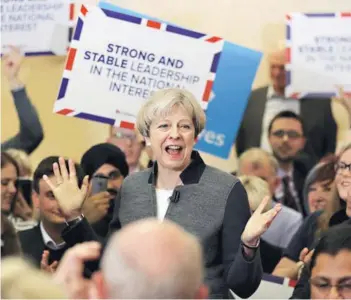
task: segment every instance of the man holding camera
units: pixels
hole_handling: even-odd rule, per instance
[[[114,205],[114,202],[124,179],[129,174],[129,169],[125,155],[120,148],[108,143],[103,143],[92,146],[82,157],[81,162],[81,166],[84,170],[85,174],[89,176],[89,196],[85,201],[83,205],[83,213],[94,229],[97,234],[102,237],[105,237],[108,231],[108,227],[112,217]]]

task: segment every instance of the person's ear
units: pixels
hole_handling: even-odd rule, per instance
[[[33,206],[35,209],[39,209],[40,205],[40,201],[39,196],[37,192],[33,190],[32,193],[32,198]]]
[[[89,298],[94,299],[108,299],[109,297],[103,276],[101,271],[94,272],[91,278],[92,282],[92,289],[90,292],[90,293],[92,297]]]

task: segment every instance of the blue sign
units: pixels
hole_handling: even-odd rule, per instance
[[[209,103],[206,111],[207,121],[204,131],[200,135],[198,141],[195,147],[198,150],[225,159],[229,157],[232,146],[235,141],[246,106],[253,82],[262,56],[261,52],[256,51],[225,41],[217,67],[216,76],[212,89],[214,96]],[[118,12],[159,22],[164,22],[164,21],[107,3],[100,2],[98,7]]]

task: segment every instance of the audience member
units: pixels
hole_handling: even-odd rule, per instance
[[[312,168],[305,180],[303,191],[304,204],[305,210],[308,215],[315,212],[319,210],[324,210],[328,204],[328,202],[333,201],[333,197],[335,197],[336,190],[334,181],[335,177],[335,165],[337,157],[333,155],[330,155]]]
[[[248,195],[248,198],[251,211],[254,212],[260,204],[262,199],[267,196],[271,199],[271,195],[269,189],[268,183],[262,179],[256,176],[239,176],[238,178],[243,185]],[[281,259],[283,249],[279,247],[273,245],[267,242],[263,239],[261,239],[260,246],[260,251],[262,263],[263,271],[265,273],[272,273],[275,267]],[[268,211],[272,206],[271,200],[269,201],[263,211],[264,212]]]
[[[318,245],[317,245],[311,260],[311,276],[310,281],[311,295],[311,299],[351,299],[351,226],[343,227],[332,229],[320,240]]]
[[[278,162],[271,154],[260,148],[253,148],[244,152],[240,157],[238,163],[238,175],[251,175],[259,177],[267,182],[272,196],[272,204],[276,205],[276,200],[274,196],[274,192],[279,184],[280,180],[277,175],[278,169]],[[302,223],[302,218],[301,214],[290,208],[282,205],[280,212],[268,230],[263,234],[262,238],[270,244],[283,248],[287,247],[291,239]]]
[[[28,229],[33,227],[37,224],[36,219],[35,213],[33,210],[33,206],[31,197],[32,185],[32,169],[29,156],[27,153],[22,150],[16,149],[9,149],[5,151],[16,161],[19,168],[18,187],[18,191],[17,196],[15,200],[13,215],[15,218],[19,218],[25,222],[20,223],[25,226],[20,228],[18,223],[17,229],[18,231]]]
[[[138,132],[130,129],[111,126],[110,129],[110,135],[106,142],[113,144],[122,150],[125,154],[126,158],[129,168],[129,174],[143,170],[144,168],[141,163],[140,160],[142,152],[145,148],[145,142]]]
[[[304,180],[310,169],[313,167],[314,163],[312,159],[302,152],[304,146],[306,142],[304,125],[301,118],[293,112],[287,111],[282,111],[274,117],[269,125],[268,131],[269,141],[274,155],[278,162],[279,166],[277,175],[281,180],[275,191],[275,198],[279,202],[299,212],[304,216],[306,216],[306,212],[304,210],[302,193]]]
[[[36,109],[31,103],[28,97],[23,83],[19,80],[18,75],[22,61],[22,57],[18,48],[11,47],[11,51],[3,56],[3,72],[9,83],[14,100],[14,104],[19,118],[20,130],[18,134],[1,144],[1,150],[3,151],[10,148],[20,149],[29,154],[33,152],[39,145],[43,139],[43,130]]]
[[[265,213],[261,212],[270,198],[264,198],[261,204],[251,217],[247,195],[241,183],[233,176],[206,165],[197,152],[193,150],[195,139],[205,124],[205,115],[199,104],[192,94],[184,90],[176,89],[168,89],[155,92],[142,108],[139,114],[137,123],[140,131],[150,143],[156,158],[153,168],[132,174],[126,178],[121,189],[110,227],[112,232],[133,221],[156,215],[159,220],[170,219],[176,222],[200,238],[203,247],[206,270],[205,282],[210,288],[210,297],[227,297],[229,288],[240,297],[249,297],[257,288],[261,281],[262,269],[258,248],[260,237],[267,229],[280,210],[279,205]],[[60,186],[44,177],[59,201],[61,208],[65,214],[69,225],[63,236],[67,243],[73,244],[97,238],[88,223],[81,214],[80,208],[85,196],[84,190],[79,191],[72,181],[67,181],[67,167],[60,161],[61,176],[57,176]],[[66,193],[67,189],[76,190],[75,193]],[[71,201],[72,197],[81,201]]]
[[[318,160],[329,153],[334,153],[336,146],[337,126],[332,114],[331,103],[330,99],[325,99],[305,97],[298,100],[285,97],[286,78],[284,65],[286,63],[285,50],[273,52],[269,57],[271,84],[267,86],[256,89],[251,93],[236,141],[236,147],[238,156],[251,147],[260,147],[268,151],[272,150],[268,140],[268,128],[274,116],[283,111],[288,110],[300,115],[306,128],[305,135],[309,142],[306,146],[305,151]]]
[[[88,221],[92,224],[93,228],[98,235],[105,237],[108,232],[108,226],[112,219],[114,206],[114,202],[124,179],[128,174],[128,166],[125,155],[119,148],[111,144],[105,143],[95,145],[83,154],[81,161],[81,166],[85,173],[90,178],[89,191],[89,196],[85,201],[83,205],[83,212]]]
[[[347,223],[333,227],[323,234],[316,246],[310,261],[304,268],[300,279],[294,290],[292,297],[290,299],[351,299],[351,218]]]
[[[14,205],[14,201],[17,194],[17,182],[19,174],[19,168],[16,161],[8,154],[4,152],[1,152],[1,210],[5,215],[9,215],[12,211]]]
[[[351,164],[351,144],[349,144],[340,154],[338,161],[336,164],[336,174],[335,181],[337,188],[338,195],[321,211],[317,211],[306,218],[304,222],[294,236],[289,245],[283,254],[283,257],[277,266],[273,273],[274,275],[296,279],[299,271],[302,265],[299,260],[300,253],[303,251],[307,252],[313,250],[315,245],[322,233],[332,226],[337,225],[350,219],[351,213],[351,204],[350,197],[348,195],[350,188],[348,183],[351,177],[351,171],[347,168],[348,164]],[[341,210],[340,207],[340,201],[342,201]]]
[[[330,220],[333,225],[338,224],[349,219],[351,216],[351,156],[351,143],[346,145],[344,149],[339,153],[339,158],[336,164],[336,174],[335,181],[337,189],[339,196],[344,202],[345,208],[341,209],[339,212],[332,216],[331,220]]]
[[[3,213],[1,215],[1,260],[5,257],[10,256],[20,255],[21,253],[21,249],[17,234],[15,229],[13,225]]]
[[[59,285],[55,284],[50,276],[38,270],[20,257],[10,257],[5,259],[1,263],[1,299],[67,299],[66,295],[62,291]]]
[[[18,196],[18,187],[19,167],[16,161],[9,154],[5,152],[1,152],[1,210],[3,214],[5,214],[12,223],[17,231],[26,230],[24,229],[32,228],[37,223],[31,218],[24,217],[19,214],[15,215],[14,213]],[[26,212],[23,209],[22,212]]]
[[[98,254],[97,245],[90,243],[84,243],[74,247],[67,252],[55,276],[56,281],[61,283],[70,294],[72,283],[77,282],[76,286],[86,287],[85,290],[94,290],[95,298],[102,299],[110,298],[119,299],[206,299],[209,291],[203,282],[204,276],[202,252],[201,246],[198,240],[179,226],[169,221],[160,222],[155,219],[146,219],[129,224],[111,237],[101,260],[101,271],[95,273],[89,287],[82,275],[84,256],[91,260],[90,252]],[[71,278],[70,282],[65,281],[66,274],[70,274]],[[81,272],[72,276],[78,268]],[[83,251],[90,248],[92,251]]]
[[[58,161],[58,157],[50,156],[41,161],[34,173],[33,182],[33,201],[34,205],[39,211],[40,224],[33,228],[20,232],[19,236],[21,243],[23,254],[32,259],[35,265],[47,271],[54,271],[59,261],[65,252],[69,247],[64,241],[61,236],[62,232],[66,226],[65,219],[51,190],[44,180],[42,179],[44,174],[48,176],[53,181],[57,180],[55,176],[57,172],[52,165]],[[83,178],[83,173],[78,164],[71,167],[71,171],[74,167],[78,178],[78,185],[81,185]],[[68,165],[68,161],[65,161],[66,165]],[[60,182],[55,183],[60,184]]]

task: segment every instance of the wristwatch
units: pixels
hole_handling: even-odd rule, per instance
[[[84,215],[82,213],[81,215],[77,217],[72,220],[68,221],[65,221],[66,225],[66,226],[71,227],[77,224],[83,220],[84,219]]]

